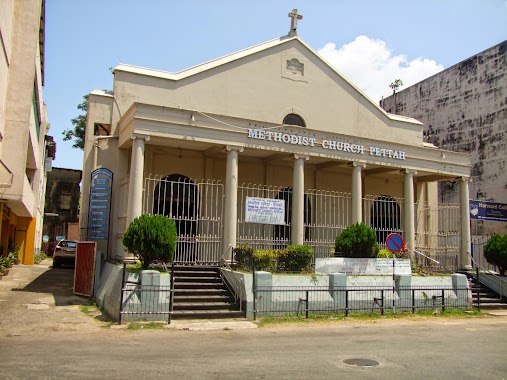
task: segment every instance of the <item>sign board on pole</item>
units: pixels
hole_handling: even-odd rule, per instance
[[[392,233],[387,236],[386,241],[386,247],[392,252],[400,252],[403,248],[405,244],[403,238],[400,234],[394,233]]]
[[[108,240],[110,213],[111,202],[112,180],[113,175],[111,171],[107,169],[101,168],[92,172],[91,177],[90,195],[88,219],[88,240],[98,241],[101,240]]]
[[[245,222],[266,224],[285,225],[285,201],[282,199],[260,198],[254,197],[246,197],[245,218]]]

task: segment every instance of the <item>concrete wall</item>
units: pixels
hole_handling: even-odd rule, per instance
[[[507,126],[507,41],[504,41],[396,94],[385,99],[381,104],[386,111],[416,118],[424,123],[424,131],[430,141],[440,148],[454,151],[471,153],[472,159],[470,198],[507,203],[507,144],[506,140]],[[440,185],[440,198],[445,201],[459,202],[458,183],[446,182]],[[476,234],[496,232],[507,233],[507,224],[497,222],[485,222],[478,225],[473,224]]]

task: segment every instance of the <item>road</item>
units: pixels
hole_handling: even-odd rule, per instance
[[[35,308],[25,310],[28,314],[39,312],[45,321],[38,326],[24,328],[2,323],[0,331],[0,373],[4,379],[278,379],[507,379],[507,317],[462,318],[457,319],[434,317],[414,320],[410,319],[363,321],[345,321],[306,325],[286,325],[234,330],[186,331],[169,329],[155,330],[133,330],[109,328],[97,319],[83,314],[73,306],[61,304],[39,309]],[[9,304],[16,310],[15,297],[31,292],[10,293],[0,287],[0,317],[6,314],[4,305]],[[23,314],[18,314],[17,325],[25,325]],[[67,318],[66,328],[60,329],[62,314]],[[39,299],[49,299],[47,295],[38,292]],[[48,312],[59,308],[68,308],[58,312]],[[30,326],[35,318],[29,317]],[[57,269],[61,275],[65,269]],[[370,365],[358,366],[353,363]]]

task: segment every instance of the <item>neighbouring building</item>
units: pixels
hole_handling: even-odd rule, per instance
[[[44,83],[44,42],[45,20],[45,1],[37,0],[1,0],[0,5],[0,30],[2,50],[0,54],[0,214],[1,221],[0,246],[3,256],[14,249],[19,252],[21,263],[33,265],[34,255],[40,252],[43,226],[45,181],[45,165],[50,165],[55,153],[55,145],[51,138],[47,135],[47,119],[46,108],[42,98],[42,87]]]
[[[453,268],[469,266],[470,233],[468,205],[470,168],[470,155],[439,149],[423,141],[423,124],[412,118],[386,113],[332,67],[296,34],[294,17],[289,34],[176,73],[121,64],[114,68],[113,90],[90,92],[85,141],[80,224],[87,232],[87,239],[97,241],[99,250],[112,260],[129,257],[122,244],[122,237],[129,223],[143,213],[163,214],[176,220],[178,239],[175,262],[197,264],[216,263],[231,256],[231,247],[246,243],[258,249],[278,248],[290,244],[310,244],[318,257],[328,257],[332,252],[336,236],[349,225],[362,221],[375,229],[380,244],[390,232],[402,233],[413,255],[420,252],[447,260]],[[436,182],[457,179],[460,189],[460,203],[449,208],[437,201]]]
[[[48,244],[48,248],[47,252],[51,253],[58,236],[63,236],[68,239],[75,240],[79,240],[79,232],[77,229],[79,218],[80,184],[83,171],[71,169],[53,167],[48,173],[47,180],[45,202],[44,235],[47,236]]]
[[[380,105],[387,111],[415,118],[423,122],[425,139],[442,149],[470,153],[472,162],[470,193],[471,199],[507,203],[507,40],[452,66],[383,100]],[[507,233],[507,224],[494,221],[476,221],[472,223],[473,234],[480,235],[492,233]],[[456,181],[443,181],[439,187],[439,197],[446,202],[459,202],[459,194]]]

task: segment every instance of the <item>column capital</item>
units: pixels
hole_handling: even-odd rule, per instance
[[[458,177],[454,180],[458,181],[467,182],[467,183],[472,182],[472,179],[470,177],[466,177],[462,176],[464,177]]]
[[[399,171],[401,172],[399,173],[404,174],[413,174],[413,175],[417,174],[417,170],[411,169],[403,169]]]
[[[130,136],[132,140],[139,139],[144,139],[145,141],[149,141],[151,137],[148,135],[140,134],[136,133],[132,133]]]
[[[230,145],[226,145],[225,148],[226,151],[230,151],[234,150],[240,152],[240,153],[244,151],[244,147],[240,146]]]
[[[353,161],[347,164],[348,167],[355,167],[366,168],[366,164],[364,163]]]
[[[310,160],[308,155],[298,154],[294,154],[290,157],[295,160],[302,159],[306,161]]]

